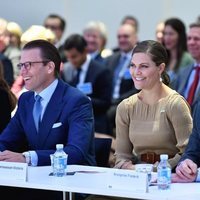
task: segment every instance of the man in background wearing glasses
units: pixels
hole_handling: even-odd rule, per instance
[[[59,76],[61,60],[58,52],[55,46],[44,40],[35,40],[26,44],[22,51],[19,65],[20,73],[24,80],[27,91],[22,94],[19,99],[17,111],[9,123],[0,136],[0,161],[4,161],[28,163],[31,166],[41,166],[50,165],[50,154],[54,153],[56,148],[56,144],[64,144],[64,150],[68,155],[68,164],[95,165],[94,148],[93,137],[94,139],[93,122],[93,114],[91,100],[77,89],[66,84],[59,79]],[[38,190],[31,190],[31,196],[29,189],[17,189],[19,199],[58,199],[62,199],[62,193]],[[6,194],[7,199],[14,199],[16,196],[16,191],[11,192],[9,187]],[[36,100],[39,96],[39,108],[36,113]],[[3,187],[0,187],[1,193],[7,189]]]
[[[64,49],[63,45],[61,41],[65,30],[66,24],[66,23],[65,19],[60,16],[56,14],[51,14],[49,15],[48,15],[44,22],[44,26],[49,29],[55,34],[56,40],[55,45],[59,52],[61,57],[61,59],[63,63],[67,61],[64,53]]]

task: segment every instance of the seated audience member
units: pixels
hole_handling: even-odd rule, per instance
[[[90,97],[93,107],[95,123],[95,131],[101,133],[108,134],[108,122],[106,112],[109,108],[111,101],[111,89],[112,91],[111,75],[109,69],[103,65],[92,59],[90,55],[88,55],[87,47],[87,43],[85,39],[81,35],[77,34],[73,34],[67,38],[64,44],[64,47],[67,59],[69,62],[64,65],[63,74],[63,79],[72,86],[76,87],[82,91],[82,92]]]
[[[27,163],[31,166],[41,166],[50,165],[50,154],[54,153],[56,148],[56,144],[64,144],[64,150],[68,155],[68,164],[92,165],[96,165],[94,149],[94,140],[93,115],[92,104],[88,97],[77,89],[63,82],[59,77],[61,59],[57,48],[52,44],[44,40],[35,40],[28,43],[23,47],[19,64],[20,74],[24,80],[25,86],[28,91],[23,93],[19,98],[17,110],[10,122],[0,136],[0,161],[18,162]],[[62,199],[62,192],[56,192],[50,191],[21,189],[17,199],[45,199]],[[9,187],[6,195],[7,199],[15,199],[16,195],[15,192],[9,192]],[[0,187],[1,194],[7,189]],[[36,105],[39,105],[39,110],[36,109]],[[16,189],[17,194],[20,191]]]
[[[5,50],[4,51],[4,55],[8,57],[11,61],[13,66],[14,74],[14,80],[16,79],[19,74],[19,71],[17,65],[19,63],[21,51],[21,41],[20,39],[22,34],[22,30],[20,26],[15,22],[8,22],[6,29],[7,34],[9,39],[9,42]]]
[[[163,35],[165,25],[163,21],[160,21],[156,26],[155,35],[156,41],[161,42],[159,43],[163,44],[163,37],[164,33]]]
[[[193,123],[193,128],[192,133],[189,139],[189,142],[185,151],[181,158],[181,159],[177,167],[176,168],[176,175],[175,177],[174,175],[172,180],[175,182],[191,182],[195,181],[195,180],[199,182],[200,180],[200,174],[198,170],[198,167],[200,167],[200,122],[199,124],[200,118],[200,101],[198,101],[197,105],[194,112]]]
[[[4,81],[3,70],[3,65],[1,61],[0,63],[0,133],[2,132],[9,122],[11,118],[11,114],[12,112],[15,108],[17,103],[17,99],[13,93],[11,91],[9,86],[5,80]]]
[[[66,22],[64,18],[56,14],[49,14],[44,21],[44,26],[48,29],[49,29],[54,33],[56,38],[55,43],[54,43],[58,50],[61,57],[61,59],[63,63],[67,61],[64,52],[64,48],[61,40],[64,34],[66,26]]]
[[[129,24],[133,26],[134,27],[135,27],[137,34],[139,31],[139,26],[138,19],[135,19],[137,18],[131,15],[127,15],[122,19],[121,24],[121,25],[125,24]]]
[[[8,34],[10,38],[9,41],[9,45],[13,46],[11,47],[16,47],[20,49],[21,49],[21,41],[22,29],[19,24],[18,24],[15,22],[11,22],[13,21],[9,22],[8,21],[7,28]]]
[[[123,99],[128,97],[133,94],[137,93],[138,91],[135,87],[130,74],[129,70],[129,66],[131,59],[131,55],[133,47],[137,44],[137,35],[136,30],[132,25],[128,24],[124,24],[119,27],[117,35],[119,48],[120,48],[120,51],[114,53],[110,56],[106,58],[105,63],[106,67],[107,67],[111,70],[112,78],[112,101],[111,106],[108,111],[107,113],[109,120],[111,136],[112,134],[115,138],[115,122],[116,110],[117,106]]]
[[[22,47],[27,43],[31,41],[39,39],[46,40],[53,44],[55,43],[56,39],[55,35],[51,30],[44,27],[45,26],[37,25],[33,25],[31,26],[26,30],[24,32],[21,37],[21,43]]]
[[[186,45],[187,39],[185,26],[184,24],[180,19],[176,18],[170,18],[165,21],[163,41],[163,44],[167,50],[168,56],[169,57],[168,61],[166,65],[166,70],[170,78],[170,84],[174,85],[173,84],[173,83],[176,78],[177,74],[180,70],[181,69],[187,66],[192,64],[194,62],[192,57],[187,51],[187,43]]]
[[[128,24],[132,26],[135,30],[135,31],[137,34],[138,36],[139,28],[139,23],[136,17],[135,17],[131,15],[127,15],[125,16],[124,16],[121,22],[121,25]],[[114,48],[113,49],[113,53],[120,51],[120,47],[116,47]]]
[[[164,47],[159,42],[148,40],[137,44],[133,51],[130,67],[130,71],[135,87],[142,91],[123,100],[117,107],[116,120],[116,159],[115,168],[130,169],[134,169],[134,165],[141,162],[154,164],[158,161],[160,161],[160,154],[169,154],[169,162],[172,168],[173,169],[177,164],[188,142],[188,139],[192,129],[192,118],[190,114],[190,108],[185,99],[175,91],[168,87],[169,82],[169,78],[165,70],[167,59],[167,53]]]
[[[190,105],[191,106],[192,116],[193,114],[193,110],[195,110],[195,106],[196,104],[200,99],[200,86],[199,88],[200,81],[199,80],[200,68],[200,24],[196,23],[194,23],[190,25],[189,30],[187,36],[187,45],[188,51],[192,56],[194,60],[192,64],[187,66],[180,70],[180,71],[177,75],[177,77],[173,85],[173,88],[182,95],[183,95]]]
[[[83,31],[83,36],[87,43],[87,50],[92,59],[96,60],[97,62],[104,63],[104,59],[107,55],[108,56],[109,51],[105,49],[105,47],[107,40],[107,32],[106,27],[104,23],[99,21],[90,21],[86,26]],[[113,51],[110,51],[110,56],[112,52]],[[105,53],[106,52],[108,53]]]
[[[7,21],[5,19],[1,18],[0,19],[0,60],[2,63],[3,64],[4,78],[10,87],[11,87],[14,81],[14,75],[13,66],[11,61],[8,57],[4,55],[4,53],[9,43],[9,37],[8,37],[6,29],[7,25]]]
[[[14,76],[13,67],[12,63],[10,59],[0,52],[0,61],[1,61],[3,65],[4,77],[5,81],[8,83],[9,87],[12,87],[12,85],[14,82]]]
[[[21,39],[21,43],[23,47],[26,43],[27,43],[34,40],[41,39],[46,40],[52,43],[53,44],[55,40],[55,36],[53,32],[50,30],[45,28],[45,27],[37,25],[32,25],[22,34]],[[24,80],[22,76],[20,75],[19,74],[16,78],[16,79],[12,85],[11,90],[15,95],[17,98],[25,91],[27,91],[25,87],[24,86]]]

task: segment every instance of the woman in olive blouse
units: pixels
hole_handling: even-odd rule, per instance
[[[164,153],[169,155],[169,162],[172,168],[176,166],[188,142],[189,136],[192,130],[192,118],[190,114],[190,107],[184,98],[174,90],[167,86],[169,83],[169,77],[165,71],[165,68],[167,60],[167,53],[163,45],[158,42],[149,40],[139,43],[133,50],[130,71],[135,87],[142,91],[125,99],[118,105],[116,117],[116,159],[115,168],[134,169],[134,164],[142,162],[155,164],[159,160],[159,156]]]

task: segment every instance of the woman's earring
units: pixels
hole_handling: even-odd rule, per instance
[[[163,80],[160,76],[160,82],[164,81]]]

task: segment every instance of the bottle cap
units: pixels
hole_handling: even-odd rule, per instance
[[[56,144],[56,149],[63,149],[64,145],[62,144]]]
[[[160,156],[160,160],[168,160],[168,155],[166,154],[161,154]]]

